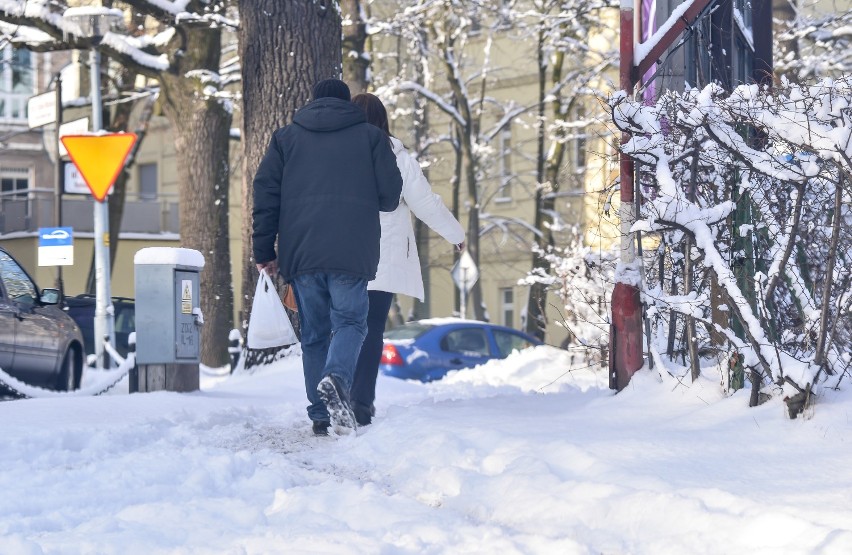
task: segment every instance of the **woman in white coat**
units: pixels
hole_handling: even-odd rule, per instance
[[[403,181],[402,196],[398,208],[391,213],[380,212],[381,226],[380,259],[375,280],[368,283],[369,305],[367,334],[360,353],[350,393],[351,403],[358,425],[370,425],[379,363],[383,346],[383,333],[394,294],[404,294],[424,300],[424,288],[411,218],[411,212],[459,250],[464,248],[465,233],[461,225],[446,207],[439,195],[433,193],[416,159],[408,152],[400,141],[390,135],[386,109],[380,100],[372,94],[358,94],[351,100],[365,111],[368,123],[378,127],[388,134]]]

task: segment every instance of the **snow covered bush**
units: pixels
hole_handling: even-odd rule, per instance
[[[538,283],[544,285],[559,298],[561,319],[556,323],[568,330],[569,336],[561,347],[584,352],[590,362],[603,362],[608,348],[610,320],[610,302],[614,280],[614,274],[618,252],[600,251],[581,244],[579,240],[564,248],[551,248],[546,252],[540,253],[549,265],[549,272],[539,269],[532,270],[519,284],[529,286]]]
[[[852,313],[850,181],[852,177],[852,79],[847,77],[807,86],[785,81],[773,90],[743,85],[729,93],[715,85],[682,93],[668,92],[651,106],[616,95],[611,102],[615,124],[633,137],[623,148],[640,167],[641,215],[633,229],[657,241],[658,248],[646,253],[643,294],[651,329],[650,353],[660,365],[680,354],[695,378],[699,374],[702,359],[714,352],[722,362],[722,386],[727,390],[741,388],[747,373],[751,382],[751,405],[759,404],[762,395],[782,394],[794,417],[809,401],[814,388],[832,378],[835,386],[849,372],[852,343]]]

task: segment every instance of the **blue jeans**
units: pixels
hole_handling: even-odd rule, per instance
[[[350,275],[335,273],[319,272],[297,276],[294,280],[294,290],[299,310],[304,375],[307,397],[310,403],[307,409],[309,418],[313,421],[329,421],[329,414],[317,391],[318,383],[329,374],[335,376],[347,393],[351,386],[356,363],[367,329],[366,321],[368,308],[367,280]]]

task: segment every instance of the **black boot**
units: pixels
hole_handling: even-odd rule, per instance
[[[359,426],[366,426],[371,424],[371,420],[374,413],[371,408],[355,401],[352,406],[356,421]]]

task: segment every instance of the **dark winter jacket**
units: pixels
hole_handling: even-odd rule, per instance
[[[375,277],[380,251],[380,211],[390,212],[397,208],[401,195],[402,179],[387,135],[376,127],[366,123],[364,112],[356,104],[335,98],[321,98],[311,102],[297,112],[293,123],[276,131],[254,179],[253,252],[258,264],[274,260],[276,234],[278,238],[278,264],[280,272],[287,282],[298,275],[316,272],[345,273],[370,280]]]

